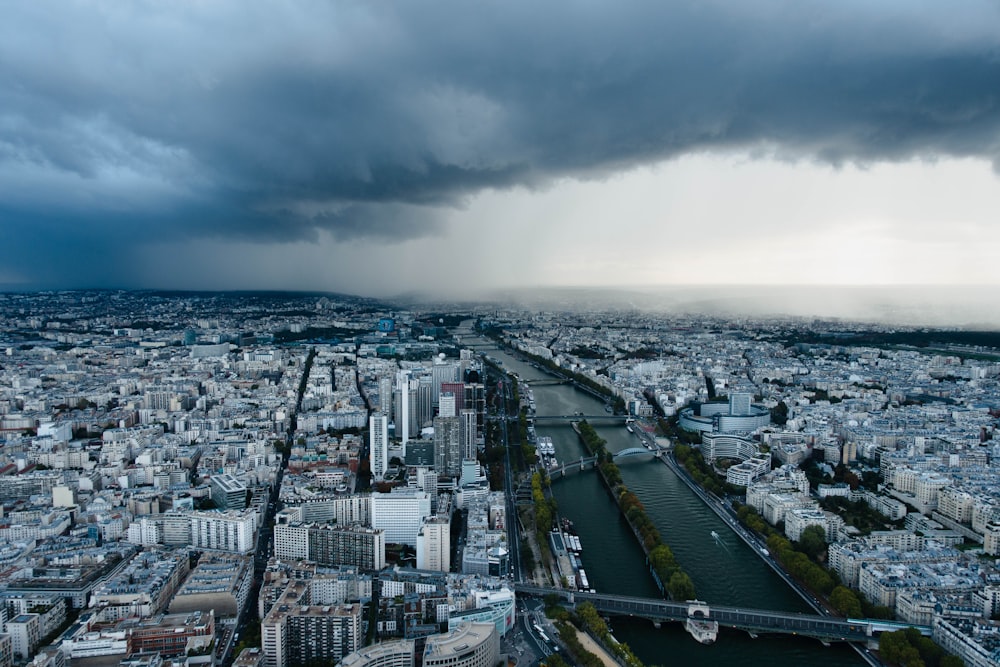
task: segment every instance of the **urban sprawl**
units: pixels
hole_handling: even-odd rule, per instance
[[[1000,408],[1000,350],[943,331],[929,343],[927,330],[838,321],[744,320],[634,312],[531,311],[507,305],[393,305],[334,295],[70,291],[0,295],[0,667],[223,665],[286,667],[306,664],[495,666],[509,654],[522,663],[572,664],[580,643],[565,637],[569,627],[598,653],[616,649],[544,610],[518,586],[588,591],[580,539],[554,517],[540,527],[538,500],[558,462],[548,438],[537,436],[532,394],[490,350],[503,350],[597,396],[660,457],[668,457],[761,544],[757,557],[775,559],[832,616],[889,619],[923,629],[937,645],[971,665],[1000,665],[1000,441],[994,439]]]

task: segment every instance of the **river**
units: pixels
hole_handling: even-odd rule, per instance
[[[624,483],[638,496],[664,539],[693,580],[700,599],[715,604],[811,613],[811,609],[663,463],[642,456],[619,464]],[[657,629],[647,620],[614,618],[611,625],[616,638],[627,643],[646,665],[742,666],[857,665],[865,664],[850,647],[839,643],[826,648],[817,640],[784,636],[752,638],[744,632],[721,628],[717,642],[709,646],[699,644],[676,623],[668,623]],[[573,521],[584,548],[582,558],[591,586],[599,592],[652,597],[660,597],[645,564],[645,556],[596,473],[584,471],[553,482],[552,491],[558,503],[560,515]],[[533,387],[537,415],[604,414],[603,403],[569,384]],[[536,428],[538,434],[552,437],[559,460],[568,461],[587,455],[570,425],[541,425]],[[639,439],[621,426],[594,426],[609,448],[615,452],[639,445]],[[547,373],[500,351],[489,351],[490,356],[502,360],[505,368],[524,380],[552,378]]]

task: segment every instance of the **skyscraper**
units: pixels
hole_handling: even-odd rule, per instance
[[[393,396],[393,379],[391,375],[383,375],[378,378],[379,394],[379,411],[393,419],[398,420],[398,414],[393,418],[392,402]]]
[[[433,393],[433,386],[432,379],[428,376],[423,376],[419,378],[417,390],[417,413],[416,417],[418,428],[420,428],[432,421],[434,414],[433,410],[436,396]]]
[[[729,398],[729,405],[730,415],[735,416],[747,416],[751,414],[751,408],[752,394],[748,393],[732,393]]]
[[[460,421],[458,417],[440,417],[434,418],[434,443],[435,447],[434,466],[438,473],[450,477],[458,477],[461,473],[461,462],[463,453],[461,444],[460,429]]]
[[[483,384],[479,383],[463,382],[464,393],[464,397],[462,409],[470,409],[475,411],[476,415],[476,431],[474,438],[477,447],[481,448],[485,446],[485,431],[484,433],[486,407],[485,402],[485,389]]]
[[[447,392],[443,392],[438,400],[439,408],[439,417],[453,417],[457,416],[457,406],[455,393]]]
[[[436,404],[442,389],[442,383],[451,383],[457,381],[457,364],[444,360],[443,354],[436,358],[432,368],[433,398]]]
[[[397,426],[397,433],[403,446],[404,453],[405,455],[405,448],[410,436],[410,414],[413,407],[411,400],[411,394],[410,385],[411,383],[409,371],[399,371],[396,378],[396,382],[398,401],[398,408],[396,412],[395,422]]]
[[[388,468],[388,419],[385,414],[375,413],[370,416],[369,420],[370,450],[369,454],[371,471],[377,480],[381,480]]]
[[[442,394],[450,392],[454,395],[456,414],[457,414],[465,407],[464,402],[465,394],[463,382],[443,382],[441,386],[441,392]]]
[[[419,406],[417,389],[418,385],[417,380],[410,378],[404,381],[397,377],[397,383],[394,393],[396,424],[396,432],[402,442],[404,435],[404,427],[407,442],[418,436],[421,424],[418,417]],[[406,419],[402,416],[406,410]]]
[[[477,432],[477,415],[475,411],[470,409],[463,409],[459,415],[460,423],[460,434],[462,453],[462,458],[476,460],[478,450],[476,438]]]

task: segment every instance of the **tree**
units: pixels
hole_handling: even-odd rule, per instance
[[[822,594],[828,594],[835,584],[830,576],[823,568],[813,563],[809,563],[802,577],[806,585],[816,591]]]
[[[787,539],[775,533],[768,537],[767,542],[767,548],[780,559],[783,552],[791,550],[791,544]]]
[[[771,419],[774,424],[779,425],[783,425],[787,422],[788,416],[788,405],[782,401],[778,403],[775,407],[771,409]]]
[[[906,645],[901,652],[899,662],[906,667],[925,667],[925,662],[920,656],[920,654],[917,648],[911,645]]]
[[[903,649],[907,644],[904,633],[900,631],[898,632],[889,632],[883,633],[879,638],[879,654],[882,659],[887,662],[894,663],[899,662]]]
[[[954,656],[946,656],[942,648],[929,638],[922,636],[916,628],[910,627],[903,630],[882,634],[879,639],[879,649],[880,657],[886,662],[903,667],[921,667],[928,666],[955,667],[964,664],[962,660]]]
[[[591,602],[583,602],[576,609],[577,614],[585,626],[594,633],[600,636],[607,632],[607,626],[604,620],[599,614]]]
[[[880,481],[879,473],[874,471],[863,471],[861,477],[861,486],[872,491],[877,491]]]
[[[681,571],[677,571],[671,576],[667,586],[668,591],[672,600],[690,600],[695,598],[695,588],[693,583],[688,575]]]
[[[654,568],[658,569],[675,565],[676,561],[671,549],[665,544],[660,544],[650,551],[649,557],[650,561]]]
[[[861,603],[856,594],[847,587],[841,585],[835,587],[830,594],[830,602],[837,611],[842,615],[851,618],[859,618],[862,614],[862,610]]]
[[[930,638],[922,636],[914,628],[909,629],[917,633],[916,641],[911,638],[911,644],[916,646],[924,662],[930,665],[939,665],[944,654],[944,650]]]
[[[826,550],[826,538],[824,526],[814,525],[804,529],[798,542],[798,548],[810,558],[814,561]]]

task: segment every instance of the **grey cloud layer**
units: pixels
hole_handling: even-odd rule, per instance
[[[484,188],[535,187],[561,176],[598,177],[623,168],[703,150],[746,150],[834,162],[977,155],[999,164],[1000,140],[1000,10],[996,3],[704,2],[467,3],[261,2],[241,1],[205,3],[23,3],[5,6],[0,24],[0,213],[8,260],[24,268],[37,263],[25,244],[48,235],[66,235],[92,250],[131,240],[199,236],[282,241],[312,238],[322,228],[341,238],[409,238],[437,231],[437,212]]]

